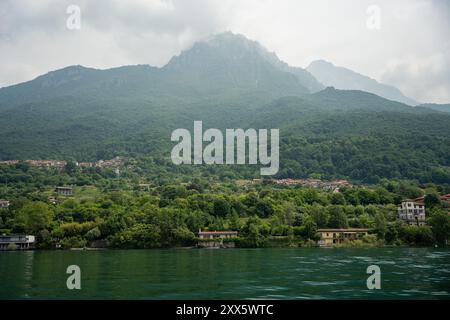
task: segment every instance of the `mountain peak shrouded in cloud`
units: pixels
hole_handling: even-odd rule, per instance
[[[375,80],[346,68],[336,66],[330,62],[323,60],[314,61],[305,69],[290,66],[264,47],[259,42],[249,39],[243,35],[228,31],[207,37],[194,43],[190,48],[173,57],[166,65],[160,68],[147,65],[133,65],[102,70],[75,65],[49,72],[31,81],[0,90],[0,102],[15,100],[14,105],[38,99],[58,96],[83,90],[95,90],[100,89],[115,96],[117,87],[130,88],[126,91],[144,95],[161,94],[185,94],[190,95],[217,94],[235,92],[263,92],[274,97],[293,95],[302,95],[318,92],[330,86],[343,90],[357,90],[369,92],[391,100],[411,105],[418,105],[416,101],[405,96],[395,87],[380,83]]]
[[[202,0],[161,0],[143,1],[139,0],[117,1],[64,1],[2,0],[0,4],[0,88],[29,80],[48,71],[77,64],[103,69],[126,65],[147,64],[162,67],[174,56],[207,36],[229,30],[258,41],[290,65],[304,67],[318,57],[327,57],[328,60],[398,88],[407,96],[419,101],[437,103],[447,103],[450,99],[448,34],[450,17],[449,0],[379,0],[375,3],[358,0],[335,1],[331,0],[281,0],[277,1],[239,0],[216,1]],[[66,23],[69,16],[67,9],[70,4],[79,6],[81,15],[81,29],[69,30]],[[381,22],[379,29],[369,29],[366,22],[371,18],[366,11],[371,4],[380,8]],[[307,74],[304,80],[310,79],[310,90],[317,86]]]
[[[286,63],[280,60],[275,53],[271,52],[262,46],[259,42],[251,40],[241,34],[236,34],[229,31],[208,37],[201,41],[196,42],[190,49],[184,51],[178,56],[173,57],[164,68],[171,70],[178,70],[187,66],[194,67],[200,72],[208,70],[212,72],[216,71],[207,68],[221,66],[228,69],[222,70],[223,76],[246,79],[247,84],[253,82],[259,86],[263,86],[258,82],[264,79],[258,79],[264,76],[275,77],[274,79],[283,75],[286,79],[294,77],[302,89],[298,88],[299,92],[308,93],[316,92],[324,88],[309,72],[301,68],[291,67]],[[208,77],[207,73],[202,76]],[[291,84],[291,80],[287,79]]]
[[[367,76],[358,73],[343,67],[336,66],[330,62],[323,60],[315,60],[306,69],[319,81],[326,86],[331,86],[338,89],[351,90],[360,90],[375,94],[390,100],[396,101],[413,106],[418,104],[418,102],[405,96],[395,87],[380,83],[377,81]]]
[[[32,80],[0,90],[0,102],[15,100],[15,104],[67,94],[72,94],[81,90],[96,90],[100,87],[103,93],[108,92],[112,95],[117,95],[117,86],[130,88],[125,93],[129,92],[138,93],[143,95],[162,94],[200,95],[223,94],[234,92],[260,92],[276,97],[290,95],[302,95],[319,91],[324,88],[310,73],[303,69],[291,67],[277,57],[275,53],[270,52],[259,43],[248,39],[243,35],[226,32],[215,35],[194,43],[190,48],[173,57],[166,65],[160,68],[144,65],[125,66],[102,70],[75,65],[46,73]]]
[[[22,104],[70,96],[89,96],[98,92],[104,96],[120,98],[132,96],[151,97],[157,95],[182,96],[196,97],[222,95],[232,95],[245,93],[267,95],[273,98],[291,95],[295,96],[308,94],[319,90],[323,87],[306,71],[300,68],[292,68],[280,60],[257,42],[248,39],[242,35],[225,32],[197,42],[190,48],[173,57],[166,65],[160,68],[147,65],[139,65],[125,66],[102,70],[75,65],[49,72],[30,81],[0,89],[0,108],[8,108]]]

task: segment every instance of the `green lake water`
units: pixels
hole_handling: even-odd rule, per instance
[[[0,252],[0,299],[450,299],[450,250],[423,248],[326,249],[320,248],[302,249],[228,249],[214,250],[202,249],[72,251],[48,251]],[[381,290],[368,290],[366,285],[367,275],[366,270],[369,265],[378,265],[381,269]],[[69,265],[78,265],[81,270],[81,290],[68,290],[66,286],[67,277],[66,270]]]

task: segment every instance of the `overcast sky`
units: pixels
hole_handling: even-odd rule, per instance
[[[382,82],[397,86],[404,94],[422,102],[450,103],[450,1],[444,0],[303,0],[88,0],[0,0],[0,87],[26,81],[49,71],[76,64],[98,68],[105,68],[133,64],[148,64],[161,67],[174,55],[190,47],[192,43],[213,34],[229,30],[257,41],[291,65],[305,67],[314,59],[323,59],[367,75]],[[81,10],[81,29],[70,30],[66,24],[69,14],[65,13],[70,4],[79,6]],[[379,10],[379,28],[375,28],[377,7]]]

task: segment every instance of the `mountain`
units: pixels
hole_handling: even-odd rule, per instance
[[[44,101],[60,97],[101,95],[106,98],[119,97],[142,97],[167,96],[187,97],[231,95],[240,95],[244,93],[254,93],[260,95],[267,95],[273,98],[288,95],[302,95],[320,90],[324,87],[316,81],[313,76],[303,69],[291,67],[277,58],[275,54],[269,52],[258,43],[239,35],[227,32],[196,43],[191,48],[172,58],[162,69],[146,65],[126,66],[104,70],[100,70],[81,66],[72,66],[50,72],[31,81],[0,89],[0,110],[30,102]]]
[[[201,94],[218,93],[229,87],[242,91],[254,90],[284,95],[294,95],[305,94],[321,88],[320,84],[305,70],[298,68],[291,68],[277,58],[275,54],[269,52],[257,42],[249,40],[241,35],[226,32],[196,43],[190,49],[183,52],[178,56],[172,58],[167,65],[163,68],[166,78],[175,83],[187,81]]]
[[[429,103],[427,104],[423,104],[416,106],[419,107],[426,108],[442,112],[450,113],[450,104],[435,104]]]
[[[450,115],[427,108],[417,108],[364,91],[325,88],[307,71],[289,66],[255,42],[238,35],[225,33],[194,44],[191,48],[172,58],[166,66],[159,68],[146,65],[128,66],[104,70],[73,66],[51,72],[24,83],[0,89],[0,160],[17,159],[71,159],[79,161],[89,161],[123,156],[145,159],[155,172],[169,168],[181,174],[190,167],[171,166],[170,153],[173,144],[170,140],[171,132],[178,128],[192,129],[194,120],[202,120],[204,128],[280,128],[280,169],[278,177],[298,177],[347,178],[368,183],[378,182],[380,178],[415,179],[423,182],[450,183]],[[196,168],[229,177],[251,177],[257,175],[258,169],[247,167]]]
[[[413,106],[419,103],[403,95],[397,88],[377,82],[377,81],[366,76],[355,72],[346,68],[336,66],[329,62],[322,60],[318,60],[313,62],[305,69],[308,71],[320,82],[326,86],[331,86],[338,89],[349,90],[359,90],[369,92],[380,96],[390,100],[396,101]]]

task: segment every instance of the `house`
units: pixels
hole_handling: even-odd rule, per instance
[[[8,160],[4,161],[0,161],[0,165],[15,165],[19,163],[19,160]]]
[[[39,167],[44,168],[56,168],[60,170],[64,169],[64,168],[67,164],[67,162],[66,161],[58,160],[26,160],[26,164],[27,163],[31,166]]]
[[[0,250],[22,250],[33,249],[35,244],[35,236],[31,235],[8,235],[10,236],[2,235],[4,236],[0,236]]]
[[[125,159],[121,157],[115,157],[115,158],[108,160],[100,160],[96,162],[96,166],[102,168],[107,168],[105,167],[113,168],[117,168],[123,165]]]
[[[55,191],[58,195],[67,196],[71,196],[73,195],[73,191],[72,187],[57,187],[56,186]]]
[[[200,239],[209,239],[228,238],[237,237],[238,233],[237,231],[203,231],[199,230],[198,235]]]
[[[56,205],[58,203],[57,198],[53,196],[49,196],[48,198],[48,202],[51,204]]]
[[[7,200],[0,200],[0,209],[6,209],[10,206],[10,202]]]
[[[450,205],[450,194],[446,194],[439,197],[441,202],[443,202],[445,203],[443,204]],[[413,200],[414,202],[418,202],[422,204],[424,204],[425,198],[425,196],[422,196]]]
[[[366,235],[368,234],[369,229],[357,228],[350,228],[348,229],[318,229],[317,231],[320,237],[318,244],[321,246],[330,246],[343,243],[345,241],[350,241],[362,239]]]
[[[425,206],[423,202],[419,200],[418,201],[412,200],[405,200],[401,202],[398,208],[399,219],[405,222],[410,225],[415,225],[420,226],[425,225],[426,216],[425,213]]]
[[[95,162],[78,162],[77,165],[78,167],[85,168],[90,168],[95,167]]]
[[[441,201],[448,202],[446,203],[450,204],[450,194],[445,194],[447,195],[444,195],[440,197]]]
[[[353,187],[347,180],[323,181],[319,179],[279,179],[274,181],[276,184],[288,186],[301,186],[311,188],[316,188],[328,191],[339,192],[339,188]]]
[[[145,190],[150,191],[150,189],[151,185],[147,183],[141,183],[138,185],[141,190]]]
[[[238,236],[238,231],[203,231],[199,230],[198,235],[199,240],[196,247],[203,248],[235,248],[235,243],[232,239]]]

